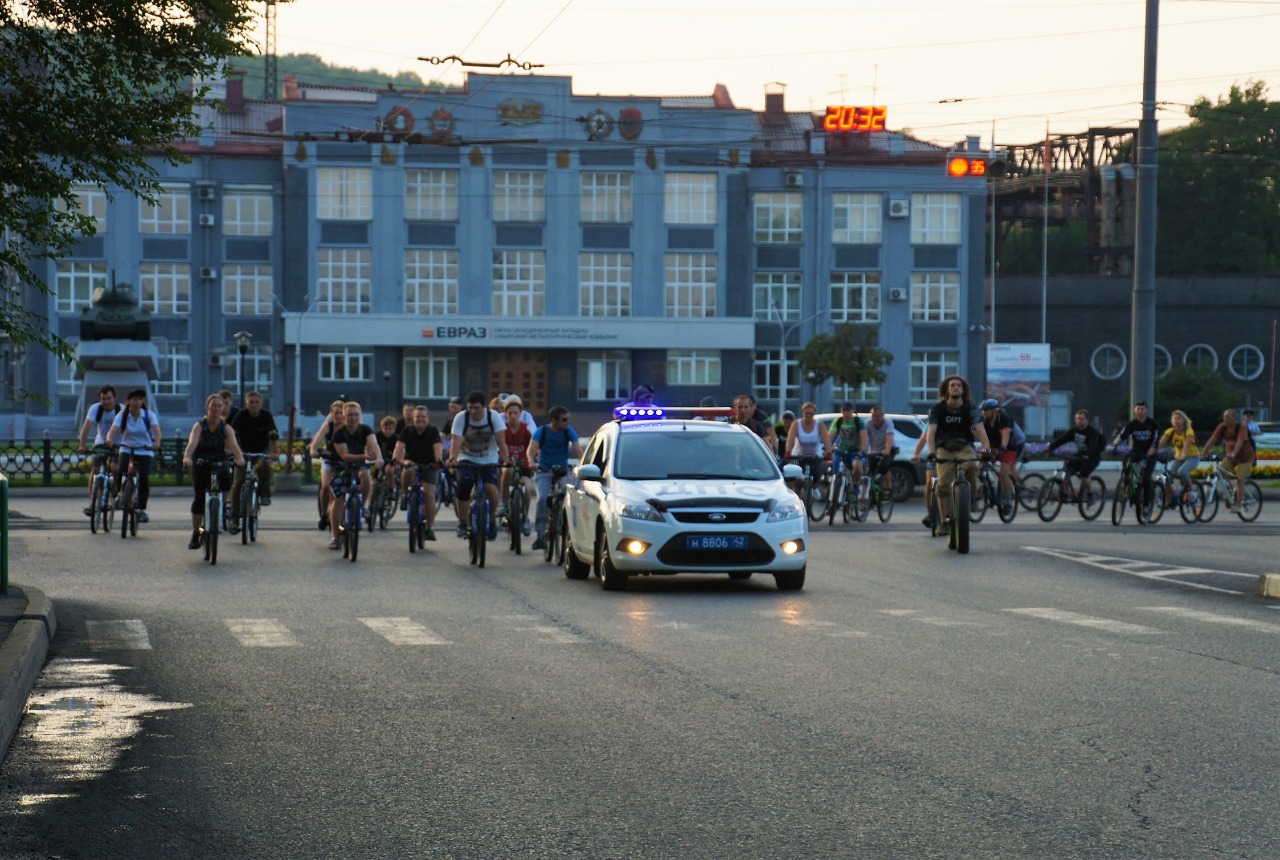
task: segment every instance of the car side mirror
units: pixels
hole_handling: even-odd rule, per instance
[[[803,470],[800,466],[793,463],[788,463],[783,466],[782,473],[785,480],[800,480],[803,476]]]
[[[575,472],[576,477],[581,481],[598,481],[602,480],[602,474],[599,466],[592,464],[579,465]]]

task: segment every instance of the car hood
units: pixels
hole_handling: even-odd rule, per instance
[[[660,509],[700,507],[732,507],[768,510],[790,492],[780,480],[755,481],[662,479],[638,481],[618,481],[613,488],[619,496],[629,502],[648,502]]]

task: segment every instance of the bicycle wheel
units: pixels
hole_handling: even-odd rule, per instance
[[[510,535],[510,548],[519,556],[522,552],[522,531],[524,519],[523,493],[518,477],[513,477],[512,487],[509,496],[507,512],[508,524]]]
[[[876,491],[876,508],[878,517],[881,523],[888,523],[892,516],[895,504],[895,496],[892,489],[888,490],[878,487]]]
[[[972,500],[970,494],[970,488],[965,484],[957,483],[953,488],[953,512],[952,523],[953,535],[952,548],[961,554],[968,554],[970,546],[970,533]]]
[[[862,479],[854,484],[854,495],[849,505],[853,519],[858,522],[865,522],[869,514],[871,486],[871,480],[869,476],[864,475]]]
[[[837,510],[843,508],[843,501],[845,478],[844,473],[840,471],[833,479],[827,509],[828,524],[833,525]]]
[[[1257,519],[1261,512],[1263,501],[1259,485],[1252,481],[1246,481],[1242,501],[1236,512],[1243,522],[1252,522]]]
[[[1165,509],[1164,500],[1164,489],[1163,484],[1153,483],[1144,490],[1143,497],[1143,513],[1147,523],[1153,525],[1159,522],[1163,517]]]
[[[472,508],[474,521],[477,527],[473,530],[476,536],[476,566],[483,568],[485,563],[488,534],[489,514],[487,497],[484,493],[483,485],[477,484],[479,494]]]
[[[1044,475],[1036,472],[1022,474],[1016,480],[1017,502],[1026,510],[1032,511],[1037,510],[1039,495],[1046,481]]]
[[[418,526],[422,508],[421,501],[422,491],[415,487],[410,490],[408,498],[407,518],[410,553],[415,553],[418,547]]]
[[[1204,489],[1199,482],[1192,480],[1181,480],[1175,485],[1176,495],[1176,503],[1183,521],[1189,524],[1199,521],[1204,504]]]
[[[1062,479],[1056,477],[1046,480],[1038,495],[1036,508],[1039,518],[1045,522],[1051,522],[1057,517],[1061,510],[1063,503],[1063,494],[1064,488]]]
[[[220,518],[222,511],[222,502],[220,498],[214,497],[207,503],[211,510],[206,512],[209,522],[209,527],[207,531],[208,543],[208,559],[211,565],[217,565],[217,556]]]
[[[240,512],[239,522],[242,545],[248,545],[250,538],[248,525],[252,501],[252,488],[247,477],[241,489],[239,510]]]
[[[114,503],[115,499],[108,482],[105,492],[104,500],[100,514],[100,523],[103,533],[111,533],[114,523],[115,508]]]
[[[812,478],[807,473],[801,481],[798,494],[802,502],[807,517],[812,518],[813,488]]]
[[[105,487],[103,482],[95,478],[93,490],[91,494],[91,502],[90,506],[91,514],[89,518],[91,533],[95,534],[98,532],[99,514],[104,504]]]
[[[997,477],[997,484],[996,507],[998,516],[1003,523],[1010,524],[1015,520],[1019,506],[1019,502],[1016,496],[1016,489],[1010,494],[1006,494],[1002,485]]]
[[[357,560],[359,542],[364,511],[363,496],[358,492],[354,492],[349,495],[349,521],[355,526],[351,529],[350,542],[350,560],[353,564]],[[369,527],[372,532],[372,519],[370,518]]]
[[[1128,501],[1128,494],[1125,490],[1125,487],[1124,476],[1113,498],[1111,508],[1111,521],[1114,526],[1119,526],[1123,520]]]
[[[249,540],[255,543],[258,532],[260,510],[260,501],[256,482],[254,482],[252,489],[245,528],[249,535]]]
[[[990,484],[990,475],[984,472],[980,476],[977,484],[972,486],[970,494],[970,507],[969,520],[973,523],[980,523],[984,518],[994,498],[994,492]]]
[[[1088,521],[1096,519],[1105,507],[1106,499],[1106,486],[1098,476],[1092,476],[1085,481],[1080,493],[1078,501],[1078,507],[1082,517]]]
[[[555,552],[555,546],[558,539],[559,523],[559,507],[555,500],[549,498],[546,508],[546,520],[543,538],[543,554],[545,562],[552,562]]]
[[[122,539],[127,538],[129,531],[129,514],[134,502],[134,495],[135,489],[131,480],[126,480],[122,485],[120,496],[120,507],[122,515],[121,529],[120,531]]]
[[[812,490],[812,496],[808,513],[809,519],[814,522],[821,522],[827,514],[830,485],[830,480],[825,476],[821,479],[813,481]]]

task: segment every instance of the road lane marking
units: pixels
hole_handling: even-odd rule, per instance
[[[392,644],[400,646],[420,646],[451,645],[451,642],[437,635],[422,625],[417,623],[406,617],[388,617],[384,618],[362,617],[359,620],[373,631],[386,639]]]
[[[142,620],[90,620],[85,622],[89,648],[93,650],[152,650],[148,632]]]
[[[1104,618],[1089,616],[1069,611],[1050,608],[1010,608],[1003,611],[1041,619],[1120,634],[1160,634],[1164,631],[1141,625]]]
[[[1103,555],[1086,552],[1025,545],[1024,550],[1049,555],[1099,568],[1155,581],[1172,581],[1179,585],[1220,593],[1236,595],[1252,594],[1256,592],[1257,574],[1189,566],[1174,566],[1135,559]],[[1177,578],[1182,577],[1206,575],[1236,579],[1248,584],[1245,590],[1233,589]],[[1148,566],[1153,569],[1140,569]]]
[[[944,627],[986,627],[987,625],[978,622],[964,621],[933,616],[922,615],[920,610],[897,609],[893,610],[880,610],[881,614],[904,618],[913,621],[933,626]]]
[[[1179,607],[1161,606],[1153,607],[1139,607],[1140,611],[1156,612],[1196,621],[1239,627],[1266,633],[1280,634],[1280,625],[1272,623]]]
[[[224,619],[224,623],[242,646],[251,648],[264,647],[295,647],[300,644],[289,629],[275,619],[250,619]]]

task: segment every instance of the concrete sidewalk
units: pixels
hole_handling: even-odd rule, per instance
[[[56,632],[56,618],[53,605],[43,592],[31,587],[10,583],[7,592],[0,596],[0,761],[4,758],[23,715],[27,699],[43,666],[51,642]]]

